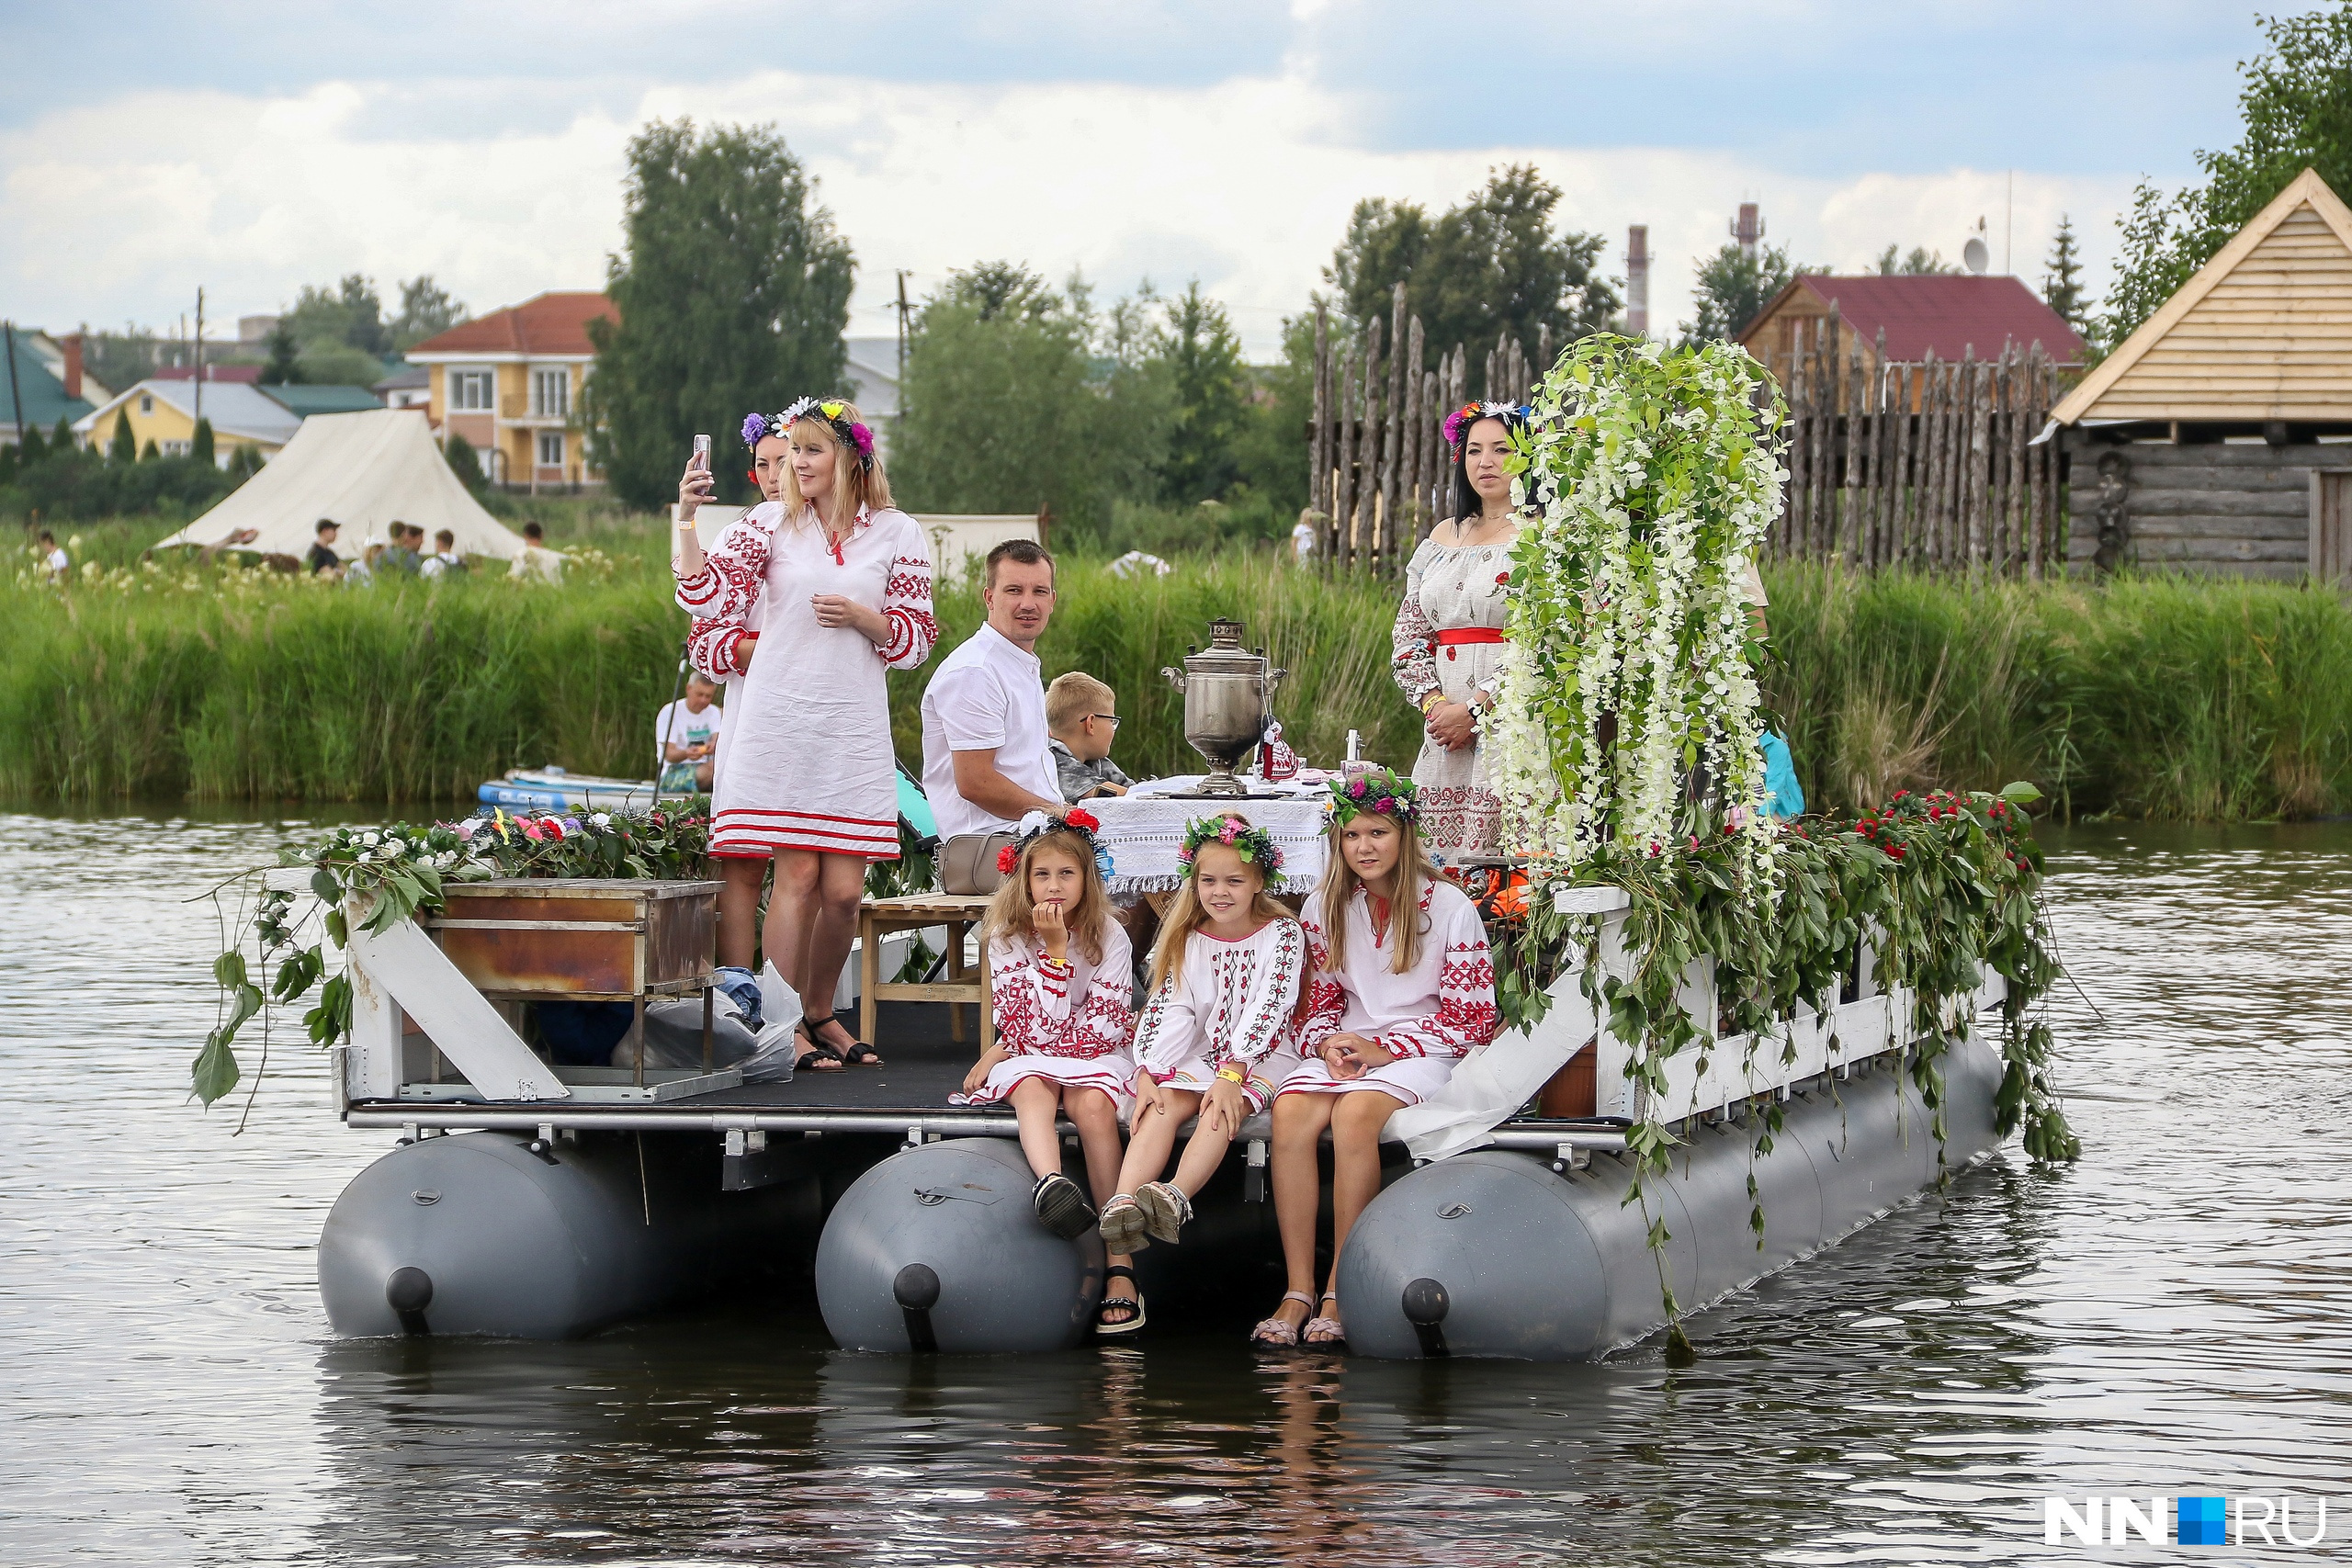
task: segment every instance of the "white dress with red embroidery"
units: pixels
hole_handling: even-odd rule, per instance
[[[1294,1020],[1306,961],[1306,939],[1296,920],[1272,919],[1247,937],[1227,942],[1197,930],[1188,936],[1180,972],[1153,991],[1137,1027],[1134,1059],[1163,1086],[1195,1093],[1207,1092],[1220,1068],[1231,1063],[1246,1076],[1242,1089],[1252,1111],[1262,1110],[1298,1060]]]
[[[1064,963],[1055,963],[1031,937],[1001,938],[989,944],[988,961],[998,1044],[1012,1054],[994,1066],[981,1088],[966,1096],[950,1096],[952,1101],[976,1105],[1003,1102],[1018,1082],[1034,1077],[1049,1078],[1064,1089],[1092,1088],[1109,1095],[1123,1118],[1132,1103],[1135,1068],[1128,1048],[1134,1034],[1131,947],[1125,931],[1114,921],[1108,921],[1101,962],[1089,962],[1077,943],[1070,942]]]
[[[677,603],[695,618],[688,651],[695,667],[719,679],[741,675],[740,689],[730,687],[727,754],[715,783],[712,855],[760,859],[786,848],[891,861],[899,856],[897,788],[884,671],[921,666],[936,638],[928,543],[919,524],[897,509],[862,510],[838,550],[805,508],[796,526],[777,502],[765,502],[731,523],[709,549],[703,571],[679,582]],[[886,615],[892,640],[879,649],[856,629],[819,626],[811,599],[836,593]],[[761,633],[748,673],[736,664],[736,638],[749,628]]]
[[[1504,646],[1499,641],[1439,644],[1439,633],[1473,629],[1494,634],[1507,626],[1510,543],[1464,547],[1441,546],[1433,536],[1421,544],[1408,565],[1406,591],[1393,626],[1393,671],[1407,699],[1417,706],[1433,691],[1456,703],[1492,692]],[[1438,864],[1450,867],[1464,853],[1493,854],[1499,841],[1500,806],[1487,778],[1479,744],[1451,751],[1426,737],[1410,773],[1419,787],[1420,837]]]
[[[1343,1093],[1362,1089],[1376,1089],[1411,1106],[1442,1089],[1460,1059],[1491,1041],[1498,1027],[1494,969],[1483,922],[1472,900],[1448,881],[1426,885],[1420,900],[1420,944],[1416,965],[1403,974],[1393,971],[1395,930],[1374,937],[1368,895],[1359,888],[1347,906],[1343,969],[1329,972],[1329,940],[1321,922],[1322,900],[1311,900],[1305,926],[1312,961],[1308,1012],[1299,1038],[1303,1062],[1282,1083],[1279,1092]],[[1396,1059],[1349,1079],[1335,1078],[1315,1050],[1334,1032],[1370,1038],[1396,1054]]]

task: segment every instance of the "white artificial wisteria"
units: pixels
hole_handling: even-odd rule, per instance
[[[1786,410],[1765,370],[1735,344],[1679,350],[1605,334],[1580,343],[1547,374],[1535,395],[1515,494],[1534,511],[1514,547],[1510,619],[1495,711],[1483,728],[1487,770],[1502,803],[1504,843],[1544,871],[1562,875],[1617,855],[1654,857],[1697,846],[1698,834],[1736,834],[1758,894],[1770,886],[1775,832],[1766,813],[1761,718],[1745,582],[1787,480],[1779,455]],[[1703,763],[1705,799],[1691,784]]]

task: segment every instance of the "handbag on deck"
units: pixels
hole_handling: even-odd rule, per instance
[[[942,841],[939,862],[943,891],[951,896],[989,896],[996,892],[1004,879],[998,869],[999,851],[1014,843],[1016,835],[1011,830],[954,835]]]

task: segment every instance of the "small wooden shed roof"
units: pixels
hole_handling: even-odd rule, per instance
[[[2352,212],[2315,171],[2306,169],[2052,412],[2056,424],[2138,421],[2258,422],[2341,422],[2352,419]]]

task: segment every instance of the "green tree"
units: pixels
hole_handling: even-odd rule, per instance
[[[1180,504],[1225,499],[1238,475],[1238,446],[1250,411],[1248,373],[1239,341],[1222,305],[1204,295],[1197,278],[1167,307],[1159,355],[1168,363],[1175,406],[1160,486],[1169,499]]]
[[[1700,263],[1693,291],[1697,320],[1680,324],[1684,345],[1713,340],[1734,340],[1795,276],[1814,269],[1792,262],[1787,247],[1762,245],[1752,258],[1738,243],[1731,243]]]
[[[17,446],[17,464],[20,469],[31,468],[40,464],[47,455],[47,445],[37,424],[27,423],[22,425]]]
[[[2044,270],[2041,295],[2050,308],[2088,342],[2093,336],[2078,244],[2068,216],[2063,213]]]
[[[2352,193],[2352,0],[2339,2],[2298,17],[2259,18],[2271,52],[2240,64],[2243,131],[2235,147],[2194,154],[2205,182],[2169,193],[2143,181],[2130,210],[2119,221],[2122,241],[2101,335],[2117,343],[2132,333],[2305,167],[2315,169],[2338,194]]]
[[[1614,287],[1594,271],[1604,243],[1601,235],[1554,229],[1554,214],[1563,195],[1531,165],[1511,165],[1491,172],[1487,186],[1432,221],[1417,204],[1374,198],[1359,203],[1326,274],[1349,316],[1358,324],[1390,317],[1394,285],[1406,284],[1408,310],[1423,321],[1428,365],[1460,344],[1479,354],[1506,333],[1532,354],[1546,325],[1558,346],[1610,325],[1622,305]]]
[[[453,431],[447,436],[445,455],[449,467],[469,491],[479,493],[487,488],[488,480],[476,448],[465,436]]]
[[[207,464],[214,464],[216,460],[215,434],[209,418],[198,418],[193,433],[188,456],[194,460]]]
[[[430,275],[421,275],[415,278],[400,284],[401,311],[389,327],[390,348],[401,352],[469,319],[465,306],[452,298]]]
[[[281,316],[281,324],[288,326],[304,351],[323,344],[339,344],[379,361],[392,346],[390,330],[384,319],[382,301],[371,280],[356,273],[345,276],[333,289],[304,286],[294,307]]]
[[[161,460],[161,454],[155,441],[152,437],[145,444],[140,454],[139,460],[143,463]]]
[[[107,454],[108,459],[115,462],[135,462],[137,458],[137,446],[127,409],[119,412]]]
[[[624,200],[625,254],[611,260],[607,287],[619,320],[591,322],[596,368],[582,402],[594,457],[618,498],[635,506],[654,507],[673,496],[695,433],[707,433],[723,445],[714,458],[719,497],[741,500],[752,494],[738,462],[727,456],[746,411],[780,409],[799,396],[840,391],[845,378],[844,333],[854,264],[849,245],[814,198],[805,172],[775,127],[715,127],[705,136],[683,119],[649,125],[630,143]]]
[[[1898,257],[1898,245],[1892,243],[1877,257],[1876,269],[1880,276],[1946,276],[1958,274],[1961,268],[1944,262],[1939,252],[1933,252],[1924,247],[1914,247],[1906,256]]]
[[[1237,461],[1243,483],[1254,493],[1265,497],[1276,518],[1288,523],[1307,504],[1309,459],[1307,437],[1312,416],[1314,373],[1314,315],[1311,310],[1283,321],[1283,354],[1277,361],[1254,372],[1257,394],[1237,448]],[[1342,321],[1330,320],[1335,351],[1343,351],[1348,341]]]
[[[382,360],[345,343],[322,339],[306,342],[300,354],[298,380],[312,384],[369,386],[385,373]]]
[[[1008,263],[988,263],[957,273],[924,301],[910,335],[893,462],[893,486],[910,503],[946,512],[1031,513],[1047,507],[1058,515],[1094,514],[1101,485],[1089,471],[1088,446],[1098,423],[1089,380],[1089,323],[1037,276]]]
[[[299,361],[300,346],[288,321],[281,317],[269,334],[267,341],[267,355],[260,378],[262,382],[274,385],[300,384],[304,377]]]

